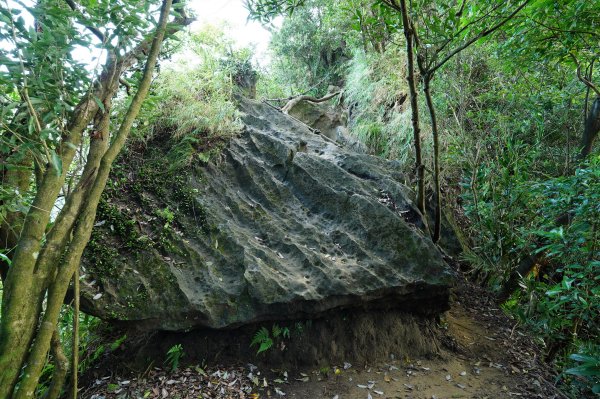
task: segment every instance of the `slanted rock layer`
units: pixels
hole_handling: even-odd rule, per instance
[[[397,307],[412,313],[435,314],[447,309],[451,274],[440,253],[422,229],[421,217],[409,198],[411,194],[403,184],[397,163],[350,151],[314,133],[301,123],[263,103],[245,99],[240,102],[245,127],[239,136],[231,140],[217,161],[202,167],[197,166],[172,183],[178,191],[185,185],[186,201],[180,201],[178,196],[142,188],[134,195],[127,190],[115,190],[105,205],[113,211],[99,214],[95,239],[84,261],[86,278],[83,304],[87,311],[108,319],[118,320],[149,329],[184,330],[196,327],[227,328],[265,320],[314,317],[339,308]],[[124,222],[124,228],[115,227],[115,212],[125,213],[134,222]],[[136,187],[136,171],[121,177],[130,187]],[[136,239],[128,246],[116,235],[122,230]],[[139,244],[149,239],[166,243],[158,248]],[[113,260],[109,268],[102,256]],[[165,210],[147,209],[157,204]],[[153,212],[163,216],[148,217]]]

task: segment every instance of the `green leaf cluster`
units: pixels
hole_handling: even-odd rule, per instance
[[[264,352],[272,348],[276,340],[286,339],[290,339],[290,331],[288,327],[281,327],[277,324],[273,324],[271,333],[265,326],[261,327],[255,334],[250,344],[250,347],[258,346],[257,354]]]
[[[181,344],[176,344],[170,348],[167,352],[166,357],[165,364],[168,365],[171,371],[172,372],[176,371],[179,366],[181,358],[184,358],[185,353]]]

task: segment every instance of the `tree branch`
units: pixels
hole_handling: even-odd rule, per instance
[[[287,114],[295,105],[302,101],[307,101],[315,103],[319,103],[324,102],[340,94],[342,91],[337,91],[337,92],[327,95],[321,98],[316,98],[311,96],[305,95],[301,95],[294,98],[289,101],[282,109],[283,112]]]
[[[576,69],[578,79],[588,87],[594,91],[599,97],[600,95],[600,90],[594,83],[587,79],[587,77],[582,75],[581,72],[581,65],[579,61],[575,55],[571,52],[569,52],[569,54],[575,63],[577,68]]]
[[[447,38],[445,42],[436,50],[436,55],[442,52],[444,48],[468,28],[473,25],[476,24],[490,16],[493,12],[500,8],[501,4],[498,4],[488,12],[482,16],[468,23],[458,30],[458,31],[451,35],[451,37]],[[461,16],[462,14],[462,7],[461,9]],[[463,5],[464,7],[464,2]]]
[[[532,22],[533,22],[553,32],[581,34],[589,35],[600,38],[600,34],[596,32],[587,31],[573,30],[566,29],[568,30],[566,30],[550,26],[539,21],[531,18]]]
[[[45,399],[58,399],[61,394],[69,367],[69,362],[64,352],[58,331],[58,326],[52,335],[51,344],[51,351],[54,361],[54,370],[52,374],[52,381],[45,396]]]
[[[501,27],[505,24],[510,20],[528,4],[531,0],[525,0],[520,6],[515,9],[512,13],[497,24],[490,28],[481,32],[480,33],[458,47],[448,54],[445,58],[430,69],[431,73],[435,72],[453,57],[457,54],[477,41],[482,38],[492,33]]]
[[[104,34],[97,28],[90,24],[85,22],[85,17],[81,11],[79,9],[77,4],[72,0],[65,0],[65,1],[70,8],[74,11],[78,13],[81,20],[80,22],[98,38],[102,43],[106,43],[106,38]]]

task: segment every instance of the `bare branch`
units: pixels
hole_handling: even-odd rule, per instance
[[[577,68],[576,70],[578,79],[597,94],[599,97],[600,95],[600,89],[592,82],[585,76],[581,74],[581,65],[579,61],[575,55],[571,52],[569,52],[569,54],[575,63]]]
[[[580,34],[588,35],[600,38],[600,34],[596,32],[588,31],[565,29],[556,28],[543,23],[543,22],[533,19],[531,19],[531,21],[553,32],[567,33]]]
[[[124,78],[120,78],[119,81],[119,83],[125,87],[127,95],[130,96],[131,94],[131,86]]]
[[[326,101],[340,94],[342,92],[338,91],[337,92],[327,95],[321,98],[316,98],[311,96],[305,95],[301,95],[294,98],[289,101],[282,109],[283,112],[287,114],[293,107],[301,101],[307,101],[315,103],[318,103]]]

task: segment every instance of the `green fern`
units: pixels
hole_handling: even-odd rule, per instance
[[[256,345],[260,345],[259,346],[257,353],[258,354],[265,351],[269,349],[273,346],[273,341],[270,336],[268,329],[263,327],[257,331],[250,345],[252,347]]]
[[[274,338],[278,338],[282,333],[282,328],[280,327],[276,324],[274,324],[272,328],[272,334]]]
[[[173,346],[168,350],[166,358],[165,363],[170,366],[171,372],[174,372],[178,367],[181,359],[185,354],[185,353],[181,344],[178,344]]]

